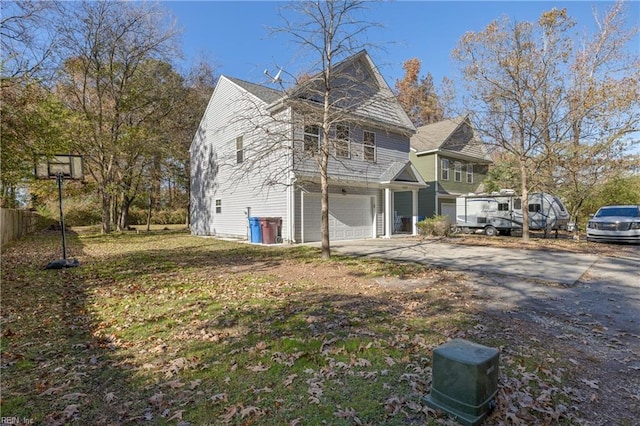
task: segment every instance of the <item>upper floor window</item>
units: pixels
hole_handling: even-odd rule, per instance
[[[461,182],[462,169],[462,165],[460,163],[456,162],[454,166],[454,178],[456,182]]]
[[[350,147],[349,130],[349,126],[340,124],[336,125],[336,139],[335,143],[336,157],[343,158],[350,158]]]
[[[441,179],[444,180],[449,180],[449,160],[447,159],[441,159]]]
[[[375,133],[368,131],[364,131],[363,136],[363,157],[365,161],[376,162],[376,150]]]
[[[240,136],[236,138],[236,160],[237,164],[238,164],[242,163],[244,159],[243,138],[244,137]]]
[[[319,152],[320,131],[320,127],[317,125],[304,125],[304,152],[315,153]]]
[[[466,182],[470,184],[473,183],[473,164],[467,164],[466,169]]]

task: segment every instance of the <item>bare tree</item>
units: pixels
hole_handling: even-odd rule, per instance
[[[2,2],[2,15],[0,19],[0,50],[2,54],[0,61],[0,69],[2,76],[2,86],[30,79],[45,69],[45,64],[52,58],[54,44],[56,40],[53,23],[53,18],[57,12],[57,1],[38,1],[25,0]]]
[[[289,93],[289,99],[295,103],[295,110],[301,114],[296,118],[301,127],[319,125],[319,145],[317,149],[311,148],[296,152],[313,157],[320,177],[321,205],[321,233],[322,259],[329,259],[331,254],[329,236],[329,182],[328,169],[329,159],[336,150],[336,145],[340,143],[341,135],[331,133],[332,127],[355,119],[355,115],[348,113],[362,107],[361,103],[368,98],[361,92],[367,88],[359,88],[353,74],[336,66],[342,59],[363,49],[363,35],[375,24],[361,20],[359,16],[366,8],[363,1],[320,1],[292,2],[283,12],[293,12],[294,19],[289,19],[290,14],[280,13],[285,25],[275,31],[289,34],[300,47],[302,52],[314,58],[315,65],[311,68],[303,82],[295,87],[293,92]]]
[[[638,85],[637,60],[619,57],[632,33],[614,30],[613,24],[623,28],[618,3],[612,12],[616,19],[609,15],[595,40],[585,43],[586,49],[576,54],[570,29],[576,24],[566,14],[566,10],[556,9],[543,13],[537,23],[523,22],[512,23],[506,18],[493,22],[480,32],[465,34],[453,54],[463,67],[469,93],[466,100],[469,110],[474,112],[475,127],[489,144],[502,151],[508,152],[517,163],[520,175],[521,191],[525,204],[530,190],[548,188],[568,181],[572,171],[576,181],[586,182],[589,178],[602,179],[604,170],[613,165],[612,159],[620,155],[627,145],[626,136],[638,130]],[[529,239],[528,210],[523,208],[523,239]]]
[[[144,138],[144,133],[139,125],[146,115],[154,113],[163,100],[151,95],[148,86],[140,87],[140,74],[145,66],[149,66],[151,60],[168,61],[177,52],[174,42],[178,32],[166,12],[157,5],[114,2],[67,3],[67,12],[58,29],[61,35],[60,46],[66,57],[58,87],[58,93],[68,106],[76,111],[81,120],[78,130],[77,148],[84,156],[88,171],[98,184],[102,202],[102,230],[106,233],[110,232],[112,202],[118,193],[118,185],[125,184],[127,169],[141,159],[137,148],[150,144]]]

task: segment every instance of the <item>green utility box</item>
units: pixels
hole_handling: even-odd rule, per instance
[[[472,426],[479,425],[489,413],[494,404],[494,399],[497,393],[499,370],[499,353],[497,349],[484,346],[462,339],[454,339],[433,350],[432,365],[432,376],[431,393],[425,397],[426,404],[435,409],[439,409],[448,413],[463,425]]]

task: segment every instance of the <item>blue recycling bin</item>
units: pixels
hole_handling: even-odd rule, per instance
[[[262,243],[262,234],[261,230],[260,221],[258,217],[249,217],[250,233],[250,243]]]

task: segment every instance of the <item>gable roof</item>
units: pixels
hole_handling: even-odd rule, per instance
[[[284,96],[283,92],[269,87],[249,82],[240,79],[224,76],[229,80],[266,103],[270,104],[279,100]]]
[[[411,139],[411,149],[415,151],[417,155],[430,152],[439,152],[447,154],[459,155],[476,159],[486,162],[492,162],[491,158],[488,153],[485,146],[479,138],[475,135],[468,116],[464,116],[446,120],[419,127],[416,133]]]
[[[420,174],[410,161],[405,162],[395,162],[384,172],[380,178],[380,183],[384,184],[401,183],[401,184],[419,187],[428,187],[424,180]]]
[[[334,105],[349,112],[383,124],[387,127],[392,126],[398,130],[413,134],[417,131],[415,127],[375,65],[365,49],[332,66],[335,86],[333,90],[337,98]],[[320,72],[289,90],[288,95],[290,99],[304,99],[317,102],[319,106],[324,101],[320,98],[323,93],[322,86],[316,82],[322,81],[322,73]],[[275,109],[283,105],[285,98],[275,99],[269,107]],[[353,90],[355,79],[361,87],[358,91]]]

